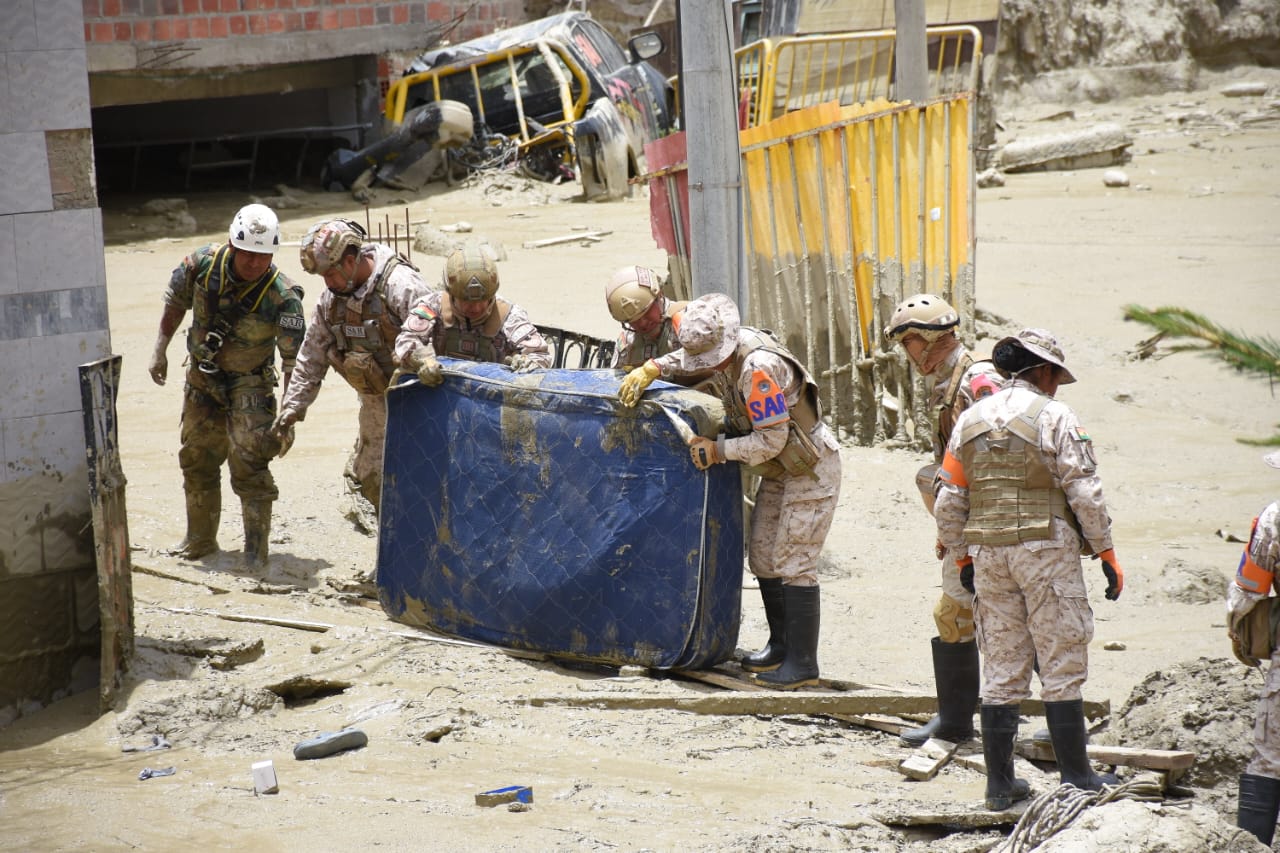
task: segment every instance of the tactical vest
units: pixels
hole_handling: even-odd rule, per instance
[[[754,466],[743,466],[743,470],[766,479],[776,479],[789,474],[811,474],[820,453],[808,435],[821,418],[818,386],[805,367],[768,332],[743,327],[739,333],[739,341],[734,357],[740,366],[753,351],[763,350],[783,358],[803,376],[804,386],[798,405],[789,408],[790,419],[787,442],[776,457]],[[722,398],[725,408],[729,436],[744,436],[751,433],[752,427],[746,401],[736,386],[719,372],[707,384]]]
[[[668,302],[665,308],[662,323],[657,335],[652,338],[644,338],[638,333],[632,332],[630,344],[619,356],[618,365],[625,369],[637,367],[649,360],[654,359],[680,348],[675,325],[672,321],[673,317],[687,306],[687,301]]]
[[[494,309],[481,327],[463,327],[456,324],[450,295],[446,291],[441,298],[440,322],[436,326],[433,343],[436,350],[441,356],[483,362],[500,362],[506,349],[507,341],[504,328],[511,309],[511,304],[499,298],[495,299]]]
[[[1039,445],[1038,418],[1049,401],[1049,397],[1038,395],[1026,409],[1001,429],[984,419],[976,418],[964,428],[961,434],[960,458],[969,483],[969,516],[964,531],[965,544],[1006,545],[1052,539],[1052,517],[1064,518],[1078,532],[1079,526],[1062,490],[1057,486]]]
[[[202,273],[198,271],[195,282],[196,297],[193,301],[192,324],[188,334],[188,349],[201,372],[212,375],[222,370],[218,354],[240,320],[256,311],[280,274],[274,263],[255,282],[235,283],[231,266],[233,248],[227,243],[208,257]]]
[[[967,369],[975,363],[973,358],[966,352],[958,360],[952,371],[948,386],[943,398],[938,405],[936,422],[937,426],[935,436],[941,448],[947,447],[956,422],[959,416],[960,412],[956,410],[956,404],[959,399],[960,383]]]
[[[334,294],[324,320],[335,340],[336,353],[331,353],[331,363],[359,393],[380,393],[386,389],[388,381],[394,370],[393,347],[401,325],[387,310],[385,295],[386,284],[392,271],[402,263],[411,266],[407,260],[399,256],[393,256],[385,263],[360,299],[350,295]]]

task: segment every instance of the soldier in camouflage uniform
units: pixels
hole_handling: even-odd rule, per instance
[[[444,290],[428,294],[413,307],[395,344],[395,354],[402,369],[416,373],[420,382],[430,387],[438,386],[445,380],[438,356],[470,360],[502,363],[518,372],[551,367],[552,356],[546,341],[522,308],[497,296],[499,280],[496,264],[489,253],[476,244],[452,252],[446,261],[443,279]]]
[[[999,389],[1005,382],[990,360],[975,360],[956,335],[959,314],[939,296],[918,293],[898,304],[884,332],[887,339],[901,347],[914,367],[923,375],[933,430],[933,462],[917,472],[916,482],[928,511],[933,512],[936,477],[956,420],[974,401]],[[939,712],[924,726],[903,731],[901,741],[916,748],[933,736],[952,742],[964,742],[974,737],[973,714],[979,699],[979,656],[973,628],[973,595],[962,586],[952,560],[946,560],[946,550],[938,546],[936,555],[942,562],[942,594],[933,611],[938,636],[932,639],[932,658]]]
[[[606,285],[605,296],[611,316],[624,326],[616,345],[612,367],[629,371],[639,366],[649,359],[659,357],[679,348],[676,330],[677,316],[688,303],[684,301],[669,301],[662,292],[658,275],[653,269],[637,266],[626,266],[615,271]]]
[[[1091,440],[1071,409],[1052,397],[1060,385],[1075,382],[1055,337],[1041,329],[1026,329],[997,343],[992,361],[1011,380],[1005,388],[973,404],[956,422],[941,469],[935,509],[939,541],[954,555],[963,583],[975,593],[976,634],[984,657],[981,718],[987,773],[986,808],[999,811],[1030,795],[1028,783],[1013,776],[1013,753],[1021,700],[1028,697],[1033,667],[1038,656],[1046,716],[1062,782],[1095,791],[1117,778],[1093,772],[1087,757],[1082,688],[1087,676],[1087,647],[1093,635],[1093,620],[1080,560],[1082,551],[1100,558],[1110,600],[1118,599],[1125,579],[1112,544],[1111,529]]]
[[[346,480],[378,511],[380,504],[386,416],[385,392],[396,366],[392,349],[411,308],[439,286],[427,284],[412,263],[386,245],[367,241],[364,229],[354,221],[338,219],[315,224],[301,242],[300,257],[303,270],[323,277],[327,289],[322,292],[298,356],[297,365],[274,427],[282,438],[295,423],[305,419],[306,411],[316,398],[328,369],[332,366],[359,395],[359,431],[346,469]]]
[[[1254,754],[1239,782],[1237,825],[1251,833],[1270,849],[1280,809],[1280,636],[1276,626],[1277,612],[1280,608],[1275,596],[1275,574],[1280,564],[1280,505],[1280,501],[1269,503],[1255,520],[1234,581],[1228,588],[1229,631],[1237,658],[1250,666],[1260,666],[1262,659],[1270,659],[1257,707],[1254,738]],[[1270,467],[1280,468],[1280,452],[1273,452],[1263,458]]]
[[[268,464],[281,450],[281,440],[271,429],[276,411],[275,350],[280,352],[286,393],[305,329],[301,290],[272,264],[279,242],[278,220],[269,207],[253,203],[241,209],[230,224],[228,243],[202,247],[186,258],[172,274],[149,371],[154,381],[163,386],[168,375],[167,347],[187,310],[192,310],[193,321],[187,337],[188,364],[181,421],[180,465],[183,472],[188,531],[174,553],[192,560],[219,550],[216,538],[221,508],[221,465],[227,461],[233,490],[241,498],[245,537],[245,563],[252,568],[266,565],[272,504],[279,495]]]
[[[716,293],[689,302],[678,329],[680,349],[646,362],[626,375],[617,394],[622,404],[635,407],[647,386],[660,376],[679,377],[711,370],[725,375],[723,396],[731,433],[712,440],[697,436],[690,445],[692,460],[699,469],[734,460],[762,478],[750,524],[749,566],[758,581],[771,633],[766,648],[743,659],[743,666],[767,686],[786,689],[819,684],[818,650],[820,599],[816,566],[837,505],[841,481],[840,445],[822,419],[817,385],[802,364],[769,333],[741,326],[737,307],[728,296]]]

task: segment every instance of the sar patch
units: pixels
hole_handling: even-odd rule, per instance
[[[790,421],[790,415],[783,392],[765,371],[757,369],[753,372],[751,380],[751,393],[747,400],[748,412],[753,428],[763,428]]]
[[[305,321],[301,315],[287,314],[279,317],[279,326],[284,329],[301,330],[305,330]]]

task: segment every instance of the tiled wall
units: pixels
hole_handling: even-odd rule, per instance
[[[93,188],[89,100],[81,0],[0,0],[0,237],[0,725],[55,698],[96,684],[98,643],[97,594],[82,415],[77,366],[110,355],[101,215]]]

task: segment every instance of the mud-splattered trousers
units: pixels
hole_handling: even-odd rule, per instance
[[[1270,596],[1275,594],[1275,574],[1280,565],[1280,502],[1273,502],[1263,509],[1255,523],[1235,580],[1229,587],[1228,606],[1231,616],[1242,616],[1257,607],[1271,606]],[[1272,639],[1276,647],[1271,656],[1256,710],[1254,737],[1254,755],[1246,769],[1246,773],[1280,779],[1280,641],[1280,636]]]
[[[1071,409],[1057,400],[1047,400],[1031,385],[1020,378],[1003,390],[976,403],[962,414],[954,429],[947,456],[980,460],[981,451],[964,450],[965,440],[982,421],[1002,428],[1043,404],[1033,420],[1038,440],[1024,451],[1049,471],[1063,502],[1042,533],[1029,534],[1011,544],[977,544],[982,535],[971,521],[969,486],[943,476],[935,510],[939,540],[953,553],[967,553],[974,558],[976,636],[983,656],[982,702],[995,705],[1014,704],[1029,696],[1033,666],[1038,658],[1044,701],[1067,701],[1081,698],[1088,671],[1087,648],[1095,630],[1080,559],[1081,552],[1099,553],[1112,548],[1110,524],[1090,440]]]
[[[219,492],[222,464],[227,461],[233,490],[243,501],[275,500],[279,494],[268,465],[281,448],[271,429],[276,412],[274,358],[278,349],[285,373],[292,372],[305,329],[300,289],[272,266],[259,282],[239,282],[232,274],[225,247],[206,246],[186,258],[171,277],[164,299],[167,305],[194,312],[186,346],[190,354],[204,344],[217,314],[234,320],[212,360],[212,373],[199,369],[199,357],[192,353],[186,375],[181,425],[179,459],[187,495]],[[270,280],[251,305],[233,308],[243,294],[264,279]],[[208,297],[210,290],[219,295],[213,313]]]

